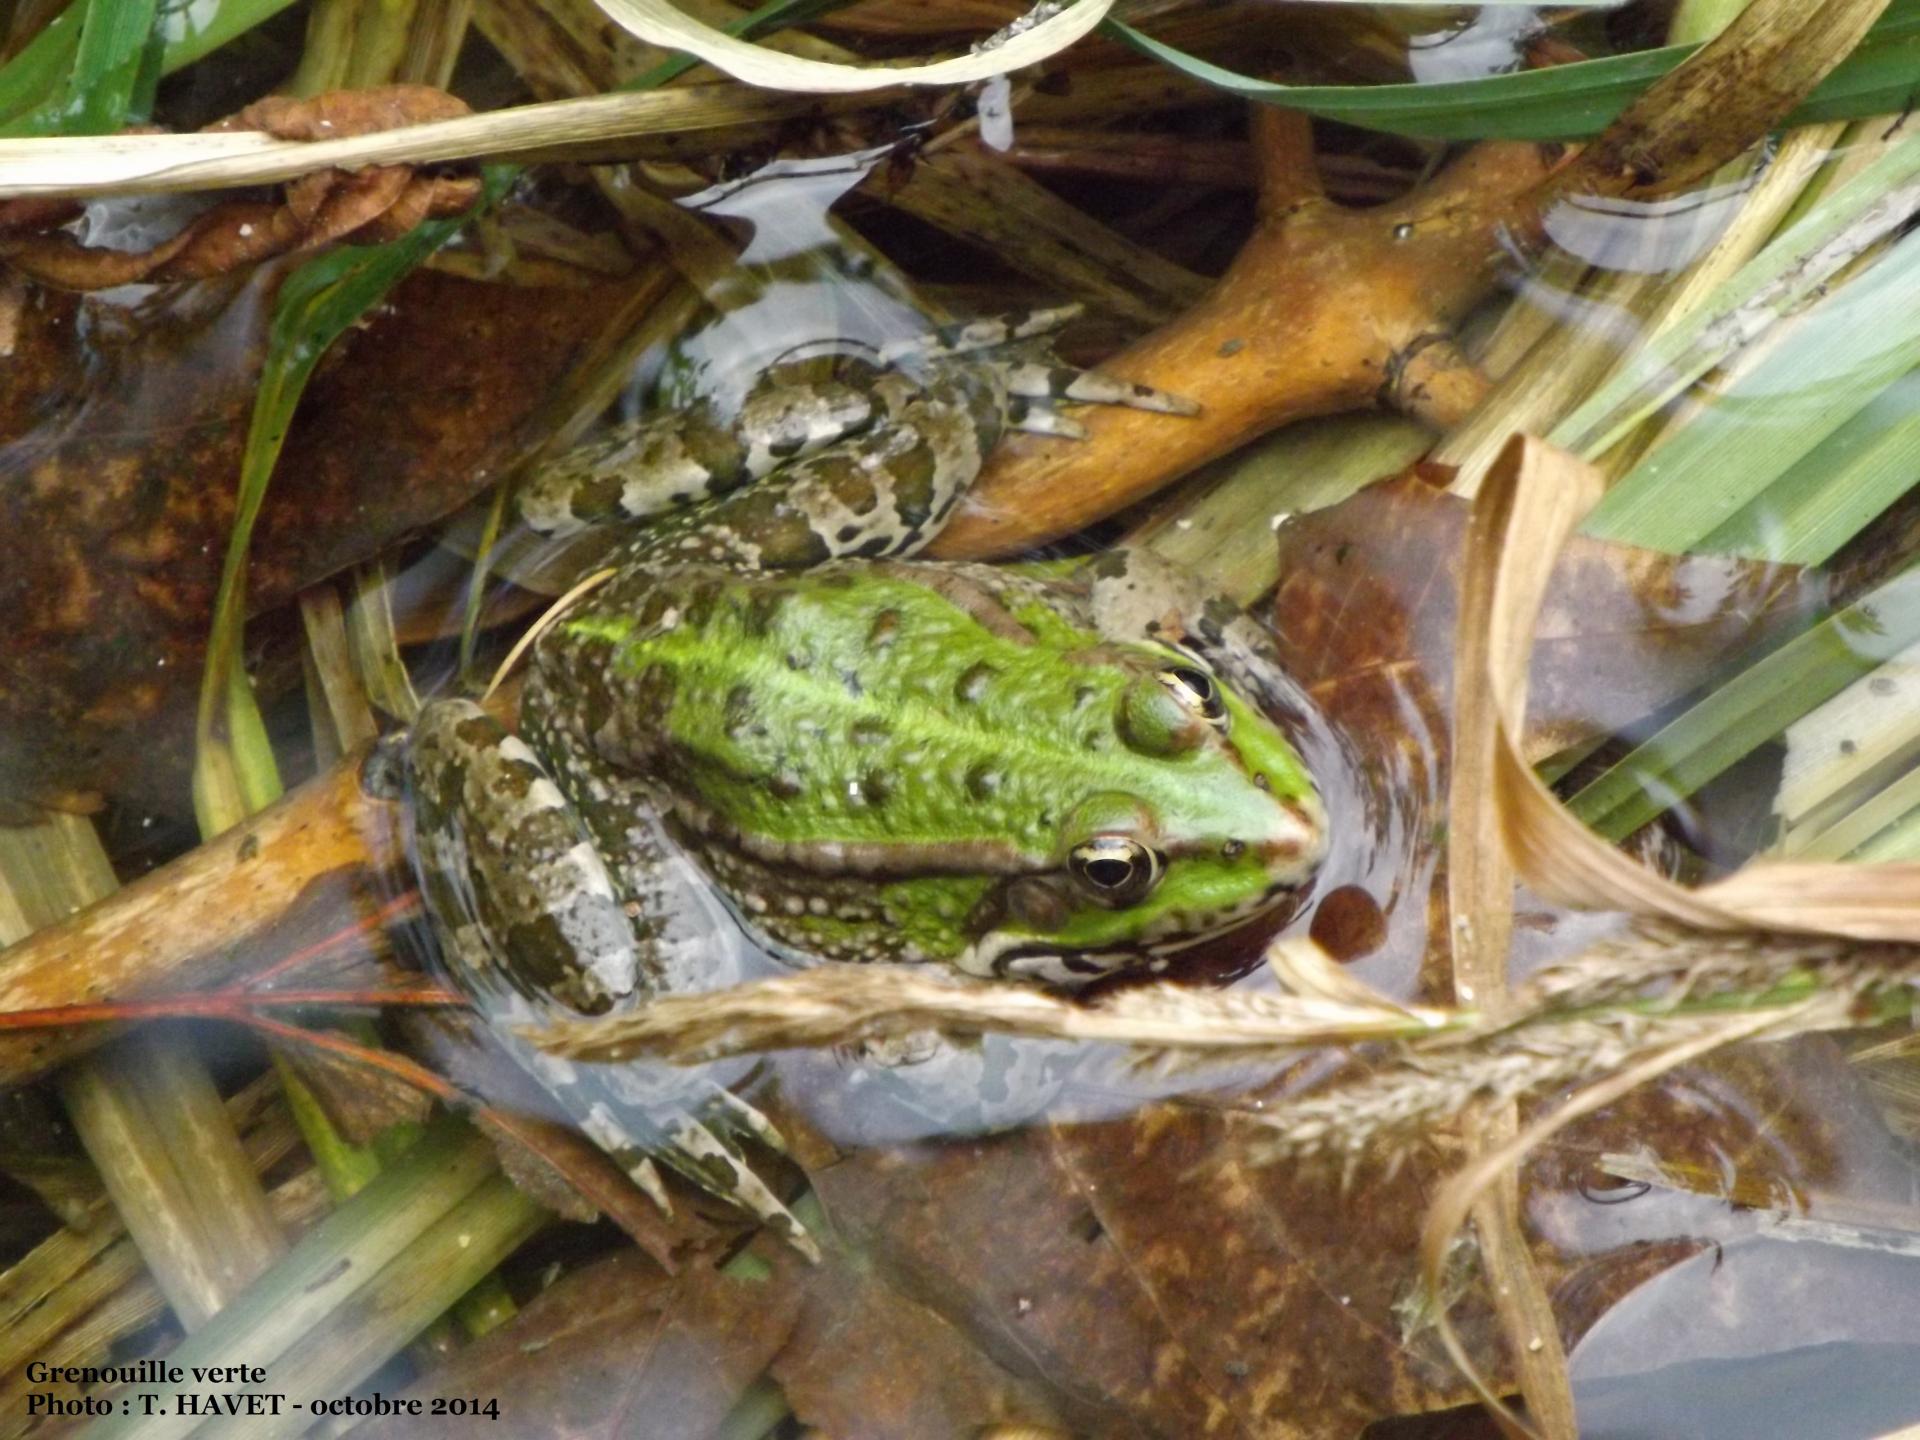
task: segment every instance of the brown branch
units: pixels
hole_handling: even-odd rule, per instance
[[[316,921],[332,931],[342,913],[380,913],[405,884],[395,803],[371,794],[361,782],[364,752],[249,821],[57,925],[42,929],[0,954],[0,1012],[44,1011],[217,986],[260,960],[304,943],[303,927]],[[19,1083],[105,1039],[112,1027],[93,1025],[59,1029],[12,1030],[0,1035],[0,1084]]]
[[[1197,400],[1203,413],[1181,423],[1128,410],[1081,416],[1090,436],[1079,445],[1022,435],[1000,446],[965,507],[931,548],[941,558],[982,558],[1013,553],[1086,527],[1251,439],[1296,420],[1390,403],[1438,426],[1456,424],[1481,401],[1485,384],[1444,342],[1456,322],[1494,288],[1510,255],[1539,246],[1548,209],[1573,195],[1642,193],[1695,179],[1742,153],[1785,114],[1846,54],[1887,0],[1756,0],[1730,29],[1657,83],[1571,164],[1555,148],[1484,142],[1400,203],[1360,212],[1329,203],[1311,176],[1304,117],[1258,113],[1255,130],[1264,190],[1261,220],[1226,274],[1202,301],[1102,365],[1105,370]]]
[[[1348,210],[1306,189],[1292,144],[1269,144],[1263,171],[1282,186],[1228,272],[1203,300],[1100,367],[1122,378],[1144,381],[1200,401],[1203,414],[1189,421],[1121,409],[1081,414],[1091,438],[1077,445],[1026,435],[1001,444],[966,508],[936,542],[932,553],[950,559],[1008,554],[1082,528],[1206,462],[1290,421],[1375,405],[1404,357],[1444,333],[1496,283],[1504,240],[1529,213],[1528,198],[1554,170],[1559,154],[1530,144],[1495,143],[1478,147],[1404,202],[1368,210]],[[1267,125],[1276,141],[1306,128],[1297,117]]]

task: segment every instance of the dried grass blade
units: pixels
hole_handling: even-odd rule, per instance
[[[0,140],[0,197],[27,195],[92,195],[181,192],[278,182],[332,166],[354,169],[381,164],[421,164],[467,159],[522,159],[562,152],[605,151],[610,142],[641,134],[684,133],[791,117],[873,102],[870,96],[847,101],[746,92],[729,83],[599,95],[524,106],[342,139],[307,142],[274,140],[258,132]]]
[[[1472,532],[1475,547],[1498,547],[1496,555],[1471,556],[1469,564],[1498,564],[1487,623],[1493,636],[1485,674],[1476,681],[1491,688],[1501,719],[1495,774],[1508,846],[1522,875],[1539,893],[1568,903],[1656,916],[1706,930],[1771,929],[1873,940],[1920,941],[1920,863],[1863,866],[1757,863],[1720,882],[1693,891],[1658,877],[1594,835],[1558,801],[1535,774],[1518,745],[1524,722],[1524,684],[1531,637],[1552,560],[1598,489],[1598,474],[1574,457],[1534,439],[1516,436],[1489,472],[1475,508],[1493,518]]]
[[[895,85],[954,85],[989,79],[1047,59],[1086,35],[1105,18],[1113,0],[1081,0],[1005,37],[1001,42],[949,60],[907,66],[847,65],[789,55],[737,39],[699,21],[662,0],[596,0],[601,10],[621,27],[646,41],[694,55],[740,80],[764,88],[815,93],[848,93]]]
[[[708,993],[661,998],[639,1011],[526,1031],[528,1040],[554,1053],[591,1062],[619,1062],[646,1053],[688,1062],[747,1052],[899,1036],[933,1027],[951,1034],[1001,1033],[1122,1043],[1155,1048],[1246,1050],[1419,1036],[1459,1021],[1448,1012],[1400,1006],[1383,998],[1371,1003],[1243,992],[1208,992],[1164,984],[1124,992],[1093,1008],[1032,989],[935,978],[879,967],[828,967]]]
[[[1511,857],[1501,843],[1498,792],[1491,778],[1498,744],[1497,695],[1491,687],[1462,682],[1455,687],[1447,859],[1453,985],[1459,1002],[1501,1007],[1506,1003],[1514,879]],[[1530,1410],[1549,1440],[1575,1440],[1578,1430],[1566,1359],[1550,1297],[1531,1258],[1524,1234],[1517,1172],[1510,1168],[1492,1179],[1475,1207],[1483,1260],[1500,1319]],[[1456,626],[1456,673],[1466,677],[1486,672],[1493,647],[1514,643],[1492,602],[1499,573],[1495,558],[1531,548],[1527,534],[1509,536],[1510,545],[1495,550],[1480,533],[1511,524],[1511,515],[1495,507],[1475,507],[1470,524]],[[1509,1100],[1475,1109],[1470,1124],[1471,1143],[1477,1151],[1499,1153],[1520,1128],[1516,1103]],[[1547,510],[1538,521],[1544,527],[1574,523],[1594,499],[1578,484],[1556,487],[1554,495],[1571,520]],[[1544,550],[1542,585],[1554,551]],[[1513,698],[1524,714],[1524,692]]]
[[[1522,1128],[1506,1143],[1483,1155],[1448,1179],[1438,1192],[1428,1212],[1420,1246],[1423,1280],[1430,1294],[1443,1295],[1446,1261],[1454,1238],[1490,1187],[1510,1175],[1529,1152],[1571,1122],[1608,1104],[1665,1073],[1726,1044],[1753,1036],[1783,1020],[1780,1014],[1738,1016],[1696,1038],[1675,1044],[1584,1090],[1560,1108]],[[1443,1306],[1437,1311],[1437,1330],[1451,1358],[1508,1435],[1531,1436],[1535,1434],[1487,1384],[1464,1347]]]

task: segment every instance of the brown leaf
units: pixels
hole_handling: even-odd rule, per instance
[[[775,1360],[771,1371],[796,1414],[806,1423],[841,1440],[936,1440],[974,1436],[997,1423],[1056,1426],[1062,1423],[1043,1386],[1010,1373],[977,1348],[970,1337],[932,1309],[889,1287],[884,1278],[843,1252],[831,1252],[826,1263],[796,1277],[805,1290],[804,1309],[791,1339]]]
[[[800,1298],[781,1270],[763,1279],[732,1278],[703,1265],[669,1278],[642,1255],[629,1250],[569,1275],[529,1303],[510,1324],[478,1341],[404,1392],[406,1399],[498,1397],[501,1433],[565,1440],[643,1436],[648,1440],[708,1440],[792,1331]],[[490,1421],[465,1416],[405,1416],[374,1420],[356,1430],[368,1440],[464,1440]]]
[[[93,247],[57,227],[75,218],[68,201],[13,200],[0,213],[0,259],[44,285],[79,291],[210,277],[257,264],[280,254],[312,250],[349,238],[371,244],[400,237],[428,218],[460,213],[479,199],[480,182],[472,176],[422,175],[405,166],[375,166],[356,172],[326,169],[289,182],[280,205],[242,199],[220,203],[171,237],[139,252]],[[465,103],[430,86],[396,85],[363,90],[337,91],[303,100],[274,95],[206,128],[212,131],[260,130],[281,139],[336,139],[470,113]]]
[[[184,772],[169,760],[184,753],[273,291],[280,273],[260,270],[250,277],[167,291],[139,309],[32,288],[23,302],[15,345],[0,368],[0,597],[10,621],[0,641],[0,770],[13,792],[136,789],[165,808],[183,804]],[[334,347],[310,385],[268,495],[253,546],[249,594],[258,611],[283,603],[302,588],[460,506],[538,431],[546,397],[610,326],[629,325],[659,284],[654,277],[580,286],[520,287],[419,272],[399,287],[373,318]]]
[[[1362,1193],[1342,1194],[1337,1180],[1274,1167],[1256,1173],[1237,1161],[1246,1123],[1209,1110],[1157,1105],[1130,1119],[1093,1125],[1044,1127],[1006,1136],[867,1155],[815,1177],[835,1222],[871,1249],[896,1284],[960,1326],[1007,1369],[1048,1387],[1068,1424],[1089,1433],[1177,1437],[1347,1437],[1379,1415],[1451,1403],[1466,1393],[1432,1357],[1402,1349],[1393,1305],[1413,1275],[1410,1257],[1432,1163],[1428,1157]]]
[[[1153,1105],[1126,1119],[871,1151],[817,1172],[816,1187],[839,1233],[868,1256],[875,1274],[939,1316],[1005,1370],[1036,1387],[1078,1433],[1148,1437],[1350,1437],[1375,1418],[1438,1409],[1468,1397],[1415,1299],[1416,1247],[1432,1192],[1461,1156],[1443,1140],[1404,1157],[1397,1169],[1369,1164],[1349,1184],[1320,1166],[1248,1163],[1263,1134],[1258,1112],[1191,1103]],[[1909,1181],[1861,1087],[1828,1040],[1816,1039],[1717,1056],[1580,1122],[1531,1159],[1526,1198],[1536,1258],[1570,1346],[1627,1292],[1695,1248],[1684,1235],[1667,1240],[1653,1220],[1622,1224],[1619,1209],[1589,1196],[1620,1188],[1598,1166],[1607,1152],[1645,1153],[1733,1181],[1738,1195],[1780,1203],[1817,1197],[1851,1217],[1910,1206]],[[1490,1307],[1476,1291],[1456,1303],[1454,1318],[1483,1367],[1496,1374],[1507,1368]]]

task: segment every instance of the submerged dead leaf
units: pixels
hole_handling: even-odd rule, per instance
[[[191,738],[192,712],[277,268],[158,292],[141,306],[32,289],[23,301],[15,346],[0,365],[0,598],[10,621],[0,641],[0,774],[17,799],[52,791],[136,792],[167,808],[184,802],[184,769],[168,762]],[[251,551],[249,594],[262,611],[465,503],[533,433],[548,395],[608,326],[626,320],[655,280],[535,288],[475,282],[422,271],[398,287],[376,316],[334,348],[310,385],[270,490]]]
[[[890,1286],[888,1277],[845,1250],[831,1253],[825,1265],[788,1276],[803,1289],[805,1302],[794,1331],[769,1371],[798,1418],[822,1433],[852,1440],[923,1440],[980,1435],[996,1423],[1057,1428],[1063,1424],[1046,1386],[1013,1373],[985,1353],[965,1331],[924,1302]]]
[[[781,1272],[740,1279],[701,1265],[670,1278],[637,1252],[624,1252],[567,1276],[528,1304],[512,1323],[475,1342],[403,1393],[409,1399],[497,1397],[503,1433],[566,1440],[604,1440],[643,1435],[648,1440],[709,1440],[787,1339],[799,1310],[800,1295]],[[371,1440],[467,1440],[486,1419],[444,1415],[375,1419],[355,1431]]]
[[[1038,1127],[1014,1134],[863,1155],[816,1175],[816,1185],[837,1225],[873,1257],[893,1284],[942,1313],[1008,1370],[1045,1385],[1077,1433],[1178,1437],[1347,1437],[1380,1415],[1432,1408],[1466,1397],[1430,1345],[1403,1336],[1395,1311],[1412,1278],[1409,1258],[1435,1161],[1430,1153],[1353,1193],[1326,1171],[1248,1167],[1237,1153],[1253,1126],[1212,1108],[1162,1105],[1120,1122]]]
[[[1824,597],[1824,582],[1797,567],[1715,555],[1675,555],[1576,536],[1565,546],[1551,572],[1528,664],[1527,755],[1534,760],[1629,727],[1699,685],[1728,655],[1767,643],[1810,615]],[[1437,686],[1436,705],[1450,707],[1460,586],[1460,556],[1468,525],[1469,504],[1410,475],[1368,487],[1341,504],[1291,519],[1280,531],[1282,580],[1275,601],[1276,627],[1291,661],[1309,667],[1299,676],[1322,704],[1345,712],[1341,689],[1373,687],[1377,671],[1416,670]]]
[[[1537,440],[1516,436],[1490,469],[1475,502],[1477,524],[1466,562],[1490,573],[1488,624],[1493,637],[1484,675],[1470,678],[1490,692],[1498,718],[1494,773],[1506,844],[1521,874],[1538,893],[1571,905],[1651,916],[1708,931],[1779,930],[1868,940],[1920,941],[1920,863],[1757,862],[1711,885],[1688,890],[1638,865],[1583,826],[1539,779],[1518,739],[1525,731],[1528,693],[1526,670],[1534,621],[1546,593],[1555,556],[1604,485],[1584,461]],[[1586,504],[1565,504],[1569,493],[1586,496]]]

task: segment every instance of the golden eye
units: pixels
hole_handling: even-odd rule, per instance
[[[1100,904],[1117,907],[1135,903],[1152,890],[1162,874],[1162,860],[1155,851],[1128,836],[1108,835],[1094,837],[1074,847],[1069,856],[1069,872],[1085,891]]]
[[[1158,681],[1188,710],[1198,715],[1217,728],[1224,730],[1228,722],[1228,713],[1218,686],[1212,677],[1202,669],[1189,666],[1170,666],[1157,672]]]

